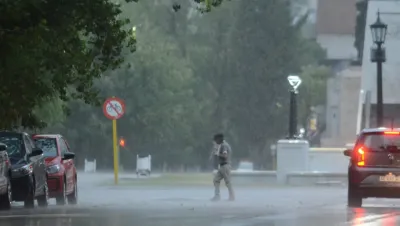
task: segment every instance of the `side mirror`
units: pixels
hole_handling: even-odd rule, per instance
[[[3,143],[0,143],[0,151],[6,151],[7,149],[7,145]]]
[[[64,153],[62,160],[66,160],[73,159],[75,158],[75,154],[71,152],[67,152],[69,153]]]
[[[343,153],[344,155],[350,157],[351,155],[352,150],[348,149],[346,149]]]
[[[31,151],[33,152],[28,156],[31,157],[38,156],[43,154],[43,150],[39,148],[35,148]]]

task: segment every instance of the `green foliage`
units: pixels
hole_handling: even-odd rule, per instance
[[[36,107],[33,112],[35,116],[36,116],[41,119],[41,123],[45,125],[55,125],[59,123],[63,123],[65,121],[66,117],[66,106],[65,104],[61,99],[57,98],[52,98],[54,99],[49,99],[49,100]]]
[[[302,83],[299,89],[299,97],[298,101],[299,111],[299,122],[305,123],[310,113],[310,108],[313,106],[324,105],[326,102],[326,98],[327,82],[328,78],[332,76],[332,72],[331,72],[330,68],[323,66],[317,66],[311,65],[309,66],[303,67],[300,76],[302,80]]]
[[[0,122],[0,128],[10,128],[14,126],[35,127],[42,126],[41,122],[33,113],[35,108],[48,100],[57,96],[62,100],[68,100],[68,98],[81,99],[88,103],[97,103],[97,91],[93,89],[92,82],[108,69],[116,69],[121,63],[124,57],[119,54],[126,47],[133,51],[135,47],[135,41],[131,36],[131,30],[126,27],[128,20],[120,19],[121,9],[119,5],[107,0],[82,1],[78,0],[64,1],[27,0],[25,1],[1,1],[0,6],[0,20],[2,21],[0,29],[0,84],[0,101],[3,109],[0,113],[0,118],[5,119]]]
[[[224,1],[225,0],[192,0],[195,2],[200,4],[200,7],[197,8],[202,12],[210,12],[212,9],[213,8],[220,6]],[[227,0],[225,1],[229,1],[231,0]]]
[[[255,151],[254,156],[259,155],[269,140],[281,137],[286,131],[286,118],[285,112],[287,112],[286,103],[288,92],[287,76],[299,70],[298,61],[302,59],[298,51],[300,40],[298,30],[292,24],[292,19],[290,9],[284,1],[276,0],[265,1],[259,0],[249,2],[241,1],[237,7],[242,10],[242,15],[236,22],[232,37],[236,37],[232,41],[233,46],[232,61],[231,84],[227,86],[227,96],[236,98],[227,98],[231,127],[236,133],[237,138],[235,145],[244,150]],[[278,107],[276,103],[286,105],[282,108]]]
[[[206,165],[211,145],[212,134],[222,131],[233,146],[235,159],[250,158],[261,165],[266,165],[269,151],[265,148],[272,141],[285,135],[288,115],[288,86],[286,78],[288,74],[304,72],[311,80],[310,86],[304,88],[304,96],[317,95],[312,91],[316,86],[320,97],[323,89],[320,83],[312,81],[312,76],[320,76],[320,69],[316,66],[324,56],[324,51],[313,41],[304,39],[301,35],[301,22],[293,25],[289,4],[280,0],[231,1],[227,4],[219,5],[224,1],[201,1],[200,5],[193,6],[189,1],[160,0],[156,1],[141,1],[134,5],[121,4],[124,10],[120,17],[128,17],[132,22],[125,27],[136,27],[137,48],[134,54],[122,50],[125,61],[122,65],[131,65],[114,70],[106,70],[101,78],[94,80],[94,87],[98,89],[100,97],[118,96],[126,102],[126,113],[118,122],[118,135],[126,138],[126,149],[121,150],[121,160],[125,169],[134,164],[136,153],[151,153],[156,167],[168,166],[172,168],[183,164],[190,165]],[[71,101],[68,105],[72,114],[61,124],[56,124],[42,132],[64,133],[75,152],[80,152],[79,158],[96,158],[100,166],[112,167],[111,122],[105,118],[100,107],[87,105],[82,101]],[[176,10],[171,7],[175,4],[181,4],[180,10]],[[197,6],[205,6],[205,10],[195,10]],[[311,99],[310,105],[321,99]]]

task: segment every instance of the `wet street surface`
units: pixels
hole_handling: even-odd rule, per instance
[[[51,205],[46,208],[25,209],[18,203],[14,205],[12,211],[0,211],[0,226],[119,226],[213,226],[269,226],[352,225],[376,225],[391,226],[400,225],[400,200],[374,199],[364,200],[365,204],[362,208],[346,208],[346,187],[287,187],[255,188],[236,188],[237,198],[235,202],[222,201],[214,203],[209,201],[213,191],[213,187],[170,187],[166,188],[156,187],[129,187],[97,186],[97,180],[101,179],[99,175],[80,175],[79,188],[79,204],[75,206],[56,206],[53,199]],[[223,195],[227,195],[226,190],[222,190]]]

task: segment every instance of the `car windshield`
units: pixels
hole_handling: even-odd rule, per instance
[[[371,150],[378,151],[383,151],[387,150],[387,147],[396,147],[400,149],[400,135],[398,134],[391,134],[376,133],[372,134],[365,134],[363,140],[363,146]]]
[[[0,143],[5,143],[3,144],[7,145],[7,152],[10,158],[16,158],[18,159],[23,157],[25,153],[23,153],[22,149],[22,141],[21,137],[16,134],[1,134],[0,137]]]
[[[55,138],[35,138],[35,143],[38,148],[41,148],[45,157],[53,157],[57,156],[57,143]]]

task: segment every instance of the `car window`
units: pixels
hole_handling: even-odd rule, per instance
[[[26,149],[27,154],[31,153],[33,148],[33,146],[27,137],[27,136],[24,135],[23,137]]]
[[[68,149],[63,139],[59,139],[61,153],[62,155],[67,152],[68,152]]]
[[[400,148],[400,135],[395,135],[391,134],[389,135],[381,133],[375,133],[371,134],[366,134],[363,136],[362,143],[363,146],[371,150],[378,151],[386,151],[385,147],[390,146],[395,146],[399,148]]]
[[[3,133],[5,134],[0,134],[0,143],[3,143],[7,145],[7,152],[10,157],[17,158],[22,158],[25,154],[24,147],[23,143],[22,136],[17,134],[11,134]]]
[[[35,148],[36,146],[33,140],[30,136],[26,136],[27,138],[27,139],[31,145],[32,148]]]
[[[41,148],[43,151],[43,155],[47,157],[54,157],[58,155],[57,147],[57,143],[55,138],[54,138],[39,137],[34,139],[35,141],[36,147]]]
[[[67,149],[68,152],[70,152],[70,147],[66,139],[62,137],[61,140],[63,140],[65,142]]]

